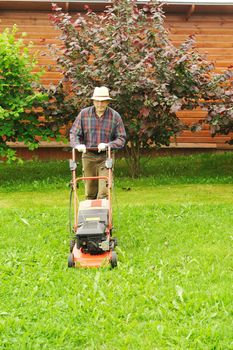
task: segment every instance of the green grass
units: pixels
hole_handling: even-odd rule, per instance
[[[228,154],[219,156],[203,156],[163,158],[151,163],[151,169],[158,169],[154,175],[136,180],[117,178],[114,199],[114,222],[119,243],[118,251],[119,265],[117,269],[67,269],[67,259],[69,242],[68,217],[69,189],[65,185],[69,178],[69,171],[61,166],[61,162],[55,163],[51,172],[51,163],[25,163],[15,177],[16,165],[0,165],[4,172],[1,176],[0,209],[0,230],[1,234],[0,249],[0,349],[68,349],[102,350],[207,349],[233,349],[232,320],[232,292],[233,186],[231,174],[232,156]],[[37,175],[37,185],[33,184],[32,168]],[[118,171],[126,173],[120,161]],[[185,163],[187,169],[180,172]],[[190,170],[191,166],[194,172],[199,169],[197,175]],[[203,164],[210,165],[207,170]],[[162,162],[163,168],[157,166]]]
[[[140,178],[134,181],[135,185],[152,186],[162,184],[177,184],[212,183],[233,184],[233,152],[220,154],[204,154],[185,156],[163,157],[159,157],[148,160],[148,158],[142,158],[142,173]],[[46,189],[58,189],[68,187],[70,180],[70,175],[68,161],[50,161],[46,162],[36,161],[27,161],[22,164],[10,164],[0,163],[0,191],[23,191],[25,190],[38,191]],[[129,176],[127,165],[124,159],[117,159],[115,169],[116,185],[119,187],[130,187],[132,182]],[[77,173],[81,176],[81,165],[79,161]]]

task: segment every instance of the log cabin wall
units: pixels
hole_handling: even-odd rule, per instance
[[[196,40],[196,45],[199,51],[206,54],[209,60],[215,63],[217,72],[223,71],[229,66],[233,64],[233,6],[200,6],[168,5],[164,7],[166,16],[165,23],[170,33],[170,37],[174,44],[178,45],[184,41],[190,34],[195,34]],[[24,32],[27,34],[24,39],[24,43],[33,42],[33,47],[32,51],[38,51],[38,68],[43,67],[47,70],[41,79],[43,84],[48,85],[52,83],[57,83],[61,77],[60,73],[56,71],[55,62],[50,53],[48,46],[50,44],[59,44],[59,36],[60,32],[54,28],[49,17],[51,14],[51,1],[9,1],[0,1],[0,29],[1,31],[16,24],[20,33]],[[207,126],[204,130],[194,133],[187,131],[183,132],[176,140],[172,140],[171,146],[167,149],[162,149],[159,153],[181,153],[203,151],[232,150],[233,148],[226,143],[230,136],[217,136],[212,139]],[[55,143],[43,143],[40,149],[33,152],[28,151],[22,144],[12,144],[12,147],[16,147],[19,155],[27,159],[31,158],[35,156],[44,159],[54,158],[61,159],[67,157],[67,146],[61,143]],[[199,111],[183,111],[178,114],[185,122],[192,123],[199,120],[204,114]],[[72,13],[82,10],[84,4],[80,2],[70,3],[68,2],[60,3],[64,10],[68,10]],[[103,10],[103,3],[96,3],[92,6],[97,10]]]

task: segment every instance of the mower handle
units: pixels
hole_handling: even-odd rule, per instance
[[[109,217],[110,227],[112,224],[111,203],[111,198],[112,178],[112,167],[111,150],[111,146],[107,145],[106,151],[108,157],[106,162],[109,161],[107,168],[108,168],[108,176],[83,177],[80,177],[76,178],[76,167],[77,167],[75,159],[76,148],[72,148],[72,158],[71,162],[72,168],[71,167],[72,173],[72,182],[71,182],[74,193],[74,228],[77,228],[78,221],[77,212],[77,199],[76,186],[77,182],[83,180],[83,181],[90,180],[104,180],[108,181],[108,190],[109,210]],[[88,150],[98,150],[98,148],[85,148]]]
[[[111,147],[112,146],[108,145],[106,147],[106,153],[108,154],[108,158],[111,158]],[[98,147],[89,147],[85,149],[88,151],[98,151]],[[72,149],[72,160],[75,161],[75,153],[76,149],[74,146]],[[100,152],[99,152],[100,154],[102,153]]]
[[[86,147],[86,150],[89,151],[98,151],[98,147]],[[111,146],[107,145],[106,147],[106,151],[109,149],[107,148],[111,148]]]
[[[86,150],[89,151],[98,151],[98,147],[86,147]],[[107,144],[106,147],[106,151],[109,149],[111,149],[111,145]],[[71,149],[76,150],[76,148],[74,147]]]

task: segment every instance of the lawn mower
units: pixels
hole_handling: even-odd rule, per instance
[[[68,267],[101,267],[109,265],[114,269],[117,265],[117,255],[115,249],[117,242],[116,238],[112,238],[112,204],[111,200],[112,184],[112,176],[113,164],[110,147],[107,148],[106,155],[106,160],[105,165],[108,170],[108,176],[82,177],[76,177],[77,164],[75,158],[76,149],[72,148],[72,160],[70,160],[70,169],[72,173],[70,205],[70,228],[72,235],[72,239],[70,243],[70,252],[68,258]],[[80,181],[88,181],[91,180],[104,180],[107,182],[108,192],[108,198],[103,199],[85,200],[78,202],[77,188]],[[74,220],[73,229],[71,222],[71,213],[72,193],[73,195]],[[91,151],[97,149],[87,149]]]

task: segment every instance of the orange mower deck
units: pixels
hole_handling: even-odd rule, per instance
[[[80,249],[77,249],[76,243],[73,249],[73,256],[74,266],[77,267],[88,267],[92,268],[96,267],[96,268],[100,267],[104,267],[109,265],[112,258],[112,251],[110,251],[97,255],[93,255],[85,253],[82,253]]]

